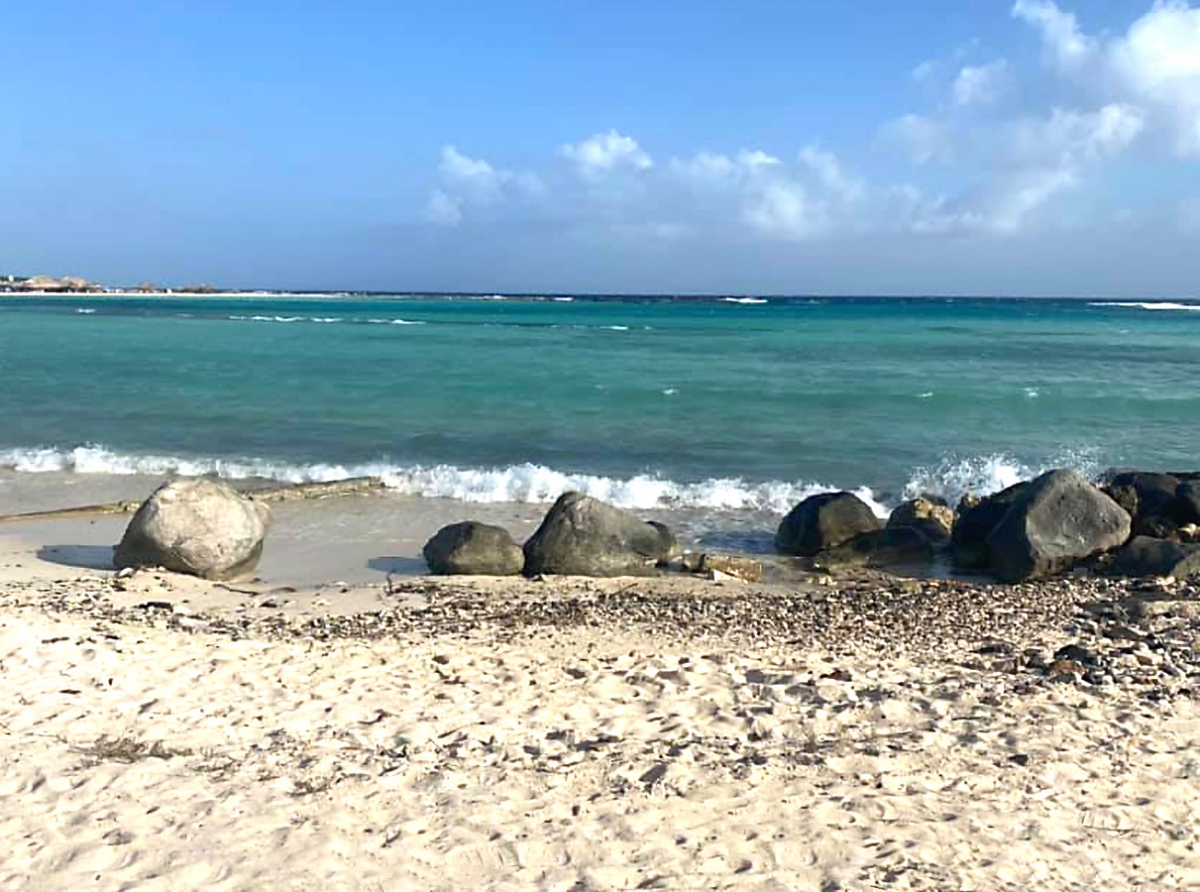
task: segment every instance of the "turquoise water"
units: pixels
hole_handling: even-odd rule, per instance
[[[316,480],[371,471],[412,492],[481,500],[543,500],[574,484],[626,504],[777,508],[814,487],[869,487],[878,501],[895,501],[907,490],[988,489],[1049,465],[1195,468],[1200,419],[1200,307],[1029,300],[772,299],[764,304],[705,300],[494,300],[325,296],[308,298],[0,298],[0,465],[22,470],[201,472]]]

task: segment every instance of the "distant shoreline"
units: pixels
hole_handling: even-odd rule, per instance
[[[1084,303],[1089,302],[1119,306],[1169,304],[1200,306],[1200,296],[1176,297],[986,295],[771,295],[583,293],[519,293],[380,291],[309,290],[297,291],[265,290],[189,291],[25,291],[0,289],[0,300],[28,298],[74,300],[130,299],[261,299],[265,300],[314,299],[507,301],[516,302],[555,302],[702,303],[725,303],[744,306],[780,305],[814,303],[899,303],[995,302]]]

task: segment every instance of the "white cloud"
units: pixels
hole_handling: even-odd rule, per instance
[[[499,204],[514,197],[527,198],[540,196],[546,189],[538,176],[528,172],[514,172],[496,167],[486,160],[468,157],[452,145],[446,145],[441,151],[438,169],[440,184],[431,194],[426,204],[424,215],[428,221],[445,226],[455,226],[463,220],[464,209],[470,206],[481,208]]]
[[[742,150],[735,156],[731,157],[724,154],[702,151],[689,159],[671,158],[667,165],[669,171],[701,188],[726,188],[735,187],[750,177],[764,173],[781,165],[780,159],[759,150]]]
[[[484,160],[471,158],[461,153],[452,144],[442,148],[439,173],[446,186],[468,195],[472,200],[483,203],[494,202],[500,198],[503,187],[512,177],[508,172],[495,169],[491,164]]]
[[[1040,31],[1045,48],[1053,60],[1062,67],[1068,69],[1080,66],[1093,52],[1092,42],[1080,32],[1075,15],[1061,10],[1053,0],[1016,0],[1012,10],[1013,16],[1026,22]]]
[[[1159,2],[1145,15],[1134,23],[1125,37],[1114,42],[1109,49],[1108,64],[1117,81],[1134,97],[1155,109],[1167,119],[1175,132],[1175,149],[1183,155],[1200,155],[1200,8],[1191,8],[1184,2]]]
[[[768,185],[745,206],[742,216],[743,220],[758,232],[771,238],[794,241],[804,241],[826,230],[826,223],[818,207],[811,201],[805,188],[800,183],[780,181]]]
[[[1089,91],[1100,91],[1109,102],[1126,104],[1139,108],[1145,117],[1166,135],[1173,150],[1182,155],[1200,156],[1200,10],[1181,0],[1157,0],[1148,12],[1133,22],[1125,36],[1108,38],[1090,37],[1080,32],[1074,16],[1062,11],[1052,0],[1018,0],[1012,14],[1038,28],[1049,53],[1060,69]]]
[[[582,175],[589,176],[623,169],[639,171],[653,168],[653,162],[649,155],[641,149],[636,140],[621,134],[614,129],[604,133],[600,133],[578,143],[562,145],[559,152],[565,158],[573,162]]]
[[[1020,171],[1010,177],[998,179],[990,193],[986,197],[974,221],[979,228],[1003,235],[1014,234],[1021,230],[1029,217],[1055,196],[1078,185],[1079,181],[1078,175],[1069,168],[1050,168]]]
[[[1019,121],[1012,127],[1011,144],[1006,153],[1015,161],[1028,164],[1053,164],[1060,167],[1074,167],[1111,158],[1123,152],[1143,131],[1145,123],[1139,109],[1119,104],[1110,104],[1094,112],[1055,109],[1047,119],[1030,119]]]
[[[886,139],[901,145],[914,163],[921,165],[937,162],[945,162],[953,160],[955,154],[949,127],[943,122],[934,118],[910,113],[883,125],[881,135]]]
[[[808,169],[820,185],[826,189],[836,201],[857,202],[865,196],[867,186],[860,178],[846,172],[836,155],[819,149],[814,146],[809,146],[799,152],[798,161]]]
[[[988,64],[979,66],[963,66],[956,78],[952,88],[955,101],[959,106],[986,105],[993,103],[1001,92],[1008,65],[1007,60],[1001,59]]]
[[[919,83],[924,83],[930,81],[936,74],[938,67],[938,63],[934,60],[927,60],[920,63],[912,69],[910,74],[913,80]]]
[[[633,137],[612,129],[557,148],[557,157],[570,163],[551,165],[549,151],[541,173],[508,170],[449,146],[442,149],[437,181],[424,208],[425,220],[450,227],[474,216],[499,222],[519,206],[581,241],[617,240],[674,243],[689,238],[756,238],[797,242],[850,234],[905,233],[1007,238],[1079,216],[1069,196],[1076,192],[1087,202],[1086,187],[1132,150],[1200,156],[1200,11],[1183,0],[1159,0],[1123,34],[1092,36],[1052,0],[1017,0],[1011,14],[1036,29],[1051,65],[1033,67],[1052,82],[1036,84],[1008,58],[968,65],[979,47],[948,53],[945,62],[922,62],[912,77],[942,94],[932,112],[906,114],[882,125],[879,136],[901,147],[915,165],[918,184],[875,183],[849,168],[838,154],[812,143],[789,157],[748,147],[732,153],[705,151],[672,157],[660,168]],[[1003,90],[1021,80],[1023,100],[1052,95],[1059,102],[1014,118],[1001,115]],[[1191,204],[1164,213],[1183,229],[1198,224]],[[1092,220],[1110,219],[1102,207],[1089,210]]]
[[[428,221],[437,225],[454,226],[460,223],[462,218],[461,202],[439,189],[435,189],[428,200],[425,211],[425,216]]]

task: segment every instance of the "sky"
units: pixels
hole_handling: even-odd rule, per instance
[[[394,0],[41,0],[0,6],[0,273],[78,275],[108,284],[209,282],[227,287],[509,292],[992,295],[1200,297],[1200,7],[1183,0],[925,0]]]

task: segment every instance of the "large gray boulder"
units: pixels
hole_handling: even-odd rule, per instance
[[[1065,470],[1055,470],[1042,475],[1027,484],[988,537],[989,570],[1004,581],[1019,581],[1044,577],[1068,568],[1087,558],[1120,546],[1130,537],[1131,517],[1118,504],[1078,474]]]
[[[178,479],[162,485],[141,505],[129,524],[121,541],[114,550],[114,563],[117,568],[157,567],[214,580],[227,580],[251,574],[259,561],[270,520],[270,507],[235,491],[224,483],[210,478]]]
[[[578,492],[567,492],[556,501],[537,530],[524,545],[526,575],[545,574],[595,576],[652,575],[657,565],[670,559],[676,549],[674,537],[664,525],[644,522],[633,514]]]
[[[1185,545],[1143,536],[1137,536],[1129,541],[1115,556],[1110,570],[1116,575],[1130,577],[1163,577],[1172,576],[1180,579],[1200,573],[1200,545],[1192,544]]]
[[[438,531],[424,546],[423,555],[431,571],[440,575],[474,575],[507,576],[520,574],[524,566],[524,555],[520,546],[515,543],[505,528],[472,521],[466,521],[447,526]]]
[[[778,551],[784,554],[812,557],[824,550],[843,544],[860,534],[879,530],[882,524],[868,505],[850,492],[828,492],[807,498],[792,509],[780,523],[775,538],[775,545]]]

